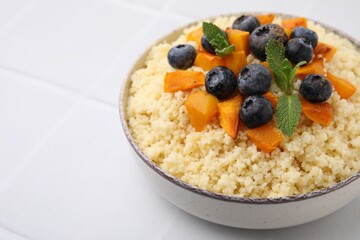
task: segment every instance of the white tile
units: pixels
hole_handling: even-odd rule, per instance
[[[66,0],[62,1],[48,0],[39,0],[36,6],[11,28],[4,32],[0,39],[0,65],[34,75],[77,90],[83,91],[91,86],[123,50],[127,48],[128,44],[133,41],[135,37],[152,17],[151,13],[131,8],[98,0]]]
[[[141,5],[148,6],[154,8],[158,10],[161,10],[167,7],[167,5],[173,0],[150,0],[152,1],[146,0],[126,0],[132,3],[138,4]]]
[[[141,37],[135,41],[133,43],[126,53],[120,58],[118,62],[110,73],[106,78],[96,89],[92,94],[92,95],[109,103],[116,105],[118,105],[118,103],[120,87],[125,77],[133,63],[135,62],[142,52],[146,50],[146,48],[150,46],[158,39],[171,32],[175,29],[183,26],[192,21],[192,18],[185,18],[174,16],[168,13],[162,13],[162,15],[154,22],[149,27],[146,32],[144,31]]]
[[[227,240],[264,239],[270,240],[274,239],[281,240],[286,240],[290,239],[294,240],[315,239],[319,240],[338,239],[358,239],[360,232],[360,218],[358,217],[360,213],[360,196],[348,205],[335,213],[326,217],[310,223],[298,226],[281,229],[269,230],[264,231],[240,229],[226,227],[208,222],[184,213],[178,215],[178,216],[167,229],[168,230],[163,232],[160,239],[165,239],[210,240],[222,239]],[[181,238],[173,238],[173,236],[181,236]]]
[[[45,135],[58,119],[64,115],[72,105],[73,98],[68,96],[57,89],[31,84],[33,80],[17,76],[16,75],[0,71],[0,81],[1,85],[0,90],[0,147],[0,183],[8,176],[11,170],[15,168],[39,141],[42,136]]]
[[[3,240],[27,240],[27,239],[18,235],[17,234],[5,229],[1,228],[0,229],[0,239]]]
[[[314,1],[312,7],[309,11],[309,17],[327,24],[336,28],[346,33],[351,35],[359,40],[360,40],[360,28],[356,26],[360,19],[359,11],[360,7],[360,1],[347,1],[329,0],[325,2],[321,1]],[[318,10],[321,9],[321,11]]]
[[[200,19],[212,16],[231,13],[251,11],[278,12],[303,16],[313,19],[318,20],[344,31],[358,39],[360,39],[360,29],[353,24],[360,19],[358,12],[360,6],[360,2],[356,1],[346,1],[330,0],[325,2],[317,0],[305,0],[300,3],[296,0],[280,0],[276,1],[260,0],[245,1],[231,0],[219,2],[220,1],[210,0],[206,2],[206,8],[204,7],[205,3],[202,1],[183,0],[181,1],[174,1],[169,8],[170,11],[188,16],[192,16]]]
[[[232,13],[251,11],[274,12],[280,12],[296,14],[301,15],[305,14],[311,1],[309,0],[301,1],[300,5],[298,1],[290,0],[279,0],[275,1],[261,0],[244,1],[232,0],[222,1],[210,0],[205,2],[203,1],[184,0],[180,1],[175,1],[169,8],[169,10],[188,16],[192,16],[200,19],[213,16]],[[295,8],[294,3],[297,3]]]
[[[24,171],[0,197],[0,225],[37,240],[48,240],[67,239],[71,240],[112,239],[153,239],[163,224],[179,211],[155,193],[140,173],[130,153],[129,148],[121,129],[117,109],[83,106],[59,131],[37,155]]]
[[[9,24],[16,20],[17,17],[21,17],[18,15],[21,15],[24,10],[29,7],[29,5],[35,1],[31,0],[19,0],[15,1],[11,0],[1,0],[0,3],[0,31]]]

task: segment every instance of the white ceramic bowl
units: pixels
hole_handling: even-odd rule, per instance
[[[330,187],[312,192],[289,197],[269,198],[248,198],[225,195],[212,192],[192,186],[176,178],[162,170],[150,159],[146,156],[136,144],[130,133],[126,119],[126,107],[130,82],[130,76],[137,70],[144,67],[144,62],[150,48],[141,55],[127,75],[120,94],[120,112],[121,122],[126,136],[131,146],[131,150],[136,161],[144,174],[162,196],[178,207],[189,213],[206,220],[216,223],[233,227],[255,229],[267,229],[287,227],[305,223],[321,218],[339,209],[347,204],[359,194],[360,190],[360,171],[352,176]],[[171,42],[178,38],[184,29],[194,24],[192,23],[158,40],[154,45],[163,42]],[[340,31],[326,25],[316,22],[324,27],[348,39],[360,49],[360,43],[356,40]],[[261,14],[259,13],[242,13],[230,15],[253,14]],[[295,16],[277,14],[286,18]]]

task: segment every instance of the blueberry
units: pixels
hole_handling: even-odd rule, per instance
[[[209,53],[215,55],[215,50],[210,43],[205,35],[202,35],[201,40],[202,47]],[[225,38],[227,39],[227,35],[225,31],[222,30],[223,33]]]
[[[202,35],[201,40],[201,44],[204,49],[209,53],[215,55],[215,50],[210,43],[205,35]]]
[[[273,111],[271,103],[265,98],[263,96],[259,95],[254,95],[246,98],[241,107],[240,112],[240,117],[245,126],[249,128],[254,128],[259,127],[271,121],[273,115]]]
[[[305,62],[309,63],[313,57],[313,49],[310,41],[307,40],[303,38],[294,38],[289,40],[285,47],[285,53],[286,57],[293,63],[296,64],[302,61],[307,61]]]
[[[253,32],[256,28],[260,26],[260,22],[259,21],[256,17],[252,16],[243,15],[239,17],[233,22],[232,27],[234,29],[236,29],[249,32]]]
[[[270,39],[274,39],[279,41],[283,44],[285,45],[288,40],[288,38],[283,28],[280,26],[276,24],[265,24],[255,29],[251,34],[249,39],[249,43],[250,49],[254,56],[260,60],[265,62],[266,58],[265,47]]]
[[[310,41],[313,48],[315,48],[317,45],[318,41],[318,37],[317,33],[307,28],[300,26],[296,28],[291,32],[290,38],[304,38],[309,41]]]
[[[236,88],[236,78],[233,72],[229,69],[225,67],[221,66],[217,66],[212,69],[207,73],[205,81],[205,85],[207,92],[215,96],[219,99],[221,100],[230,97]]]
[[[192,66],[196,57],[196,52],[195,48],[191,45],[187,44],[179,44],[179,45],[172,47],[169,51],[167,56],[169,64],[174,68],[179,69],[186,69]]]
[[[272,81],[272,77],[271,74],[267,68],[260,64],[249,64],[242,69],[238,77],[238,87],[240,92],[245,95],[261,95],[268,91],[270,87]]]
[[[323,102],[329,99],[332,93],[332,86],[329,80],[324,77],[324,76],[317,74],[310,74],[305,77],[300,86],[299,90],[301,95],[308,101],[316,103]]]

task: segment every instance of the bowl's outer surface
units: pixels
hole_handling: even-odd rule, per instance
[[[272,229],[293,226],[309,222],[325,216],[333,212],[346,205],[357,196],[360,191],[360,179],[339,189],[317,197],[310,198],[303,200],[280,203],[244,203],[222,200],[195,193],[184,188],[165,179],[157,173],[141,160],[139,156],[134,152],[138,164],[145,175],[156,188],[161,195],[178,207],[193,215],[212,222],[233,227],[253,229]]]
[[[213,193],[190,185],[177,179],[163,171],[158,166],[145,156],[135,143],[130,133],[126,119],[126,107],[128,96],[128,92],[131,84],[130,77],[136,70],[146,67],[144,63],[150,48],[141,55],[127,75],[120,93],[120,99],[119,108],[122,125],[126,136],[132,148],[133,155],[143,172],[153,184],[157,191],[164,197],[177,206],[185,211],[203,219],[220,224],[234,227],[256,229],[268,229],[292,226],[312,221],[325,216],[344,206],[356,197],[360,191],[360,172],[345,180],[331,187],[317,191],[292,197],[272,198],[244,198]],[[154,45],[164,42],[171,42],[177,39],[182,33],[184,29],[195,24],[193,23],[179,29],[157,41]],[[338,30],[324,24],[318,23],[327,29],[336,33],[348,39],[360,50],[360,44],[357,40],[346,34]],[[260,14],[262,13],[248,13],[230,14],[227,16],[246,14]],[[291,15],[277,14],[285,18],[296,17]]]

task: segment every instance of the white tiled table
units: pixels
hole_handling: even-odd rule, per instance
[[[357,25],[360,19],[359,10],[360,4],[353,1],[298,1],[282,0],[242,1],[238,0],[222,1],[159,0],[153,1],[133,0],[0,0],[0,240],[115,239],[322,239],[360,239],[360,197],[336,213],[312,223],[296,227],[270,231],[254,231],[228,228],[209,223],[191,216],[173,206],[156,194],[140,173],[129,152],[129,148],[120,126],[117,105],[119,89],[124,75],[135,58],[153,41],[175,28],[197,19],[224,13],[244,11],[271,11],[291,13],[314,18],[339,28],[359,39],[360,31]]]

